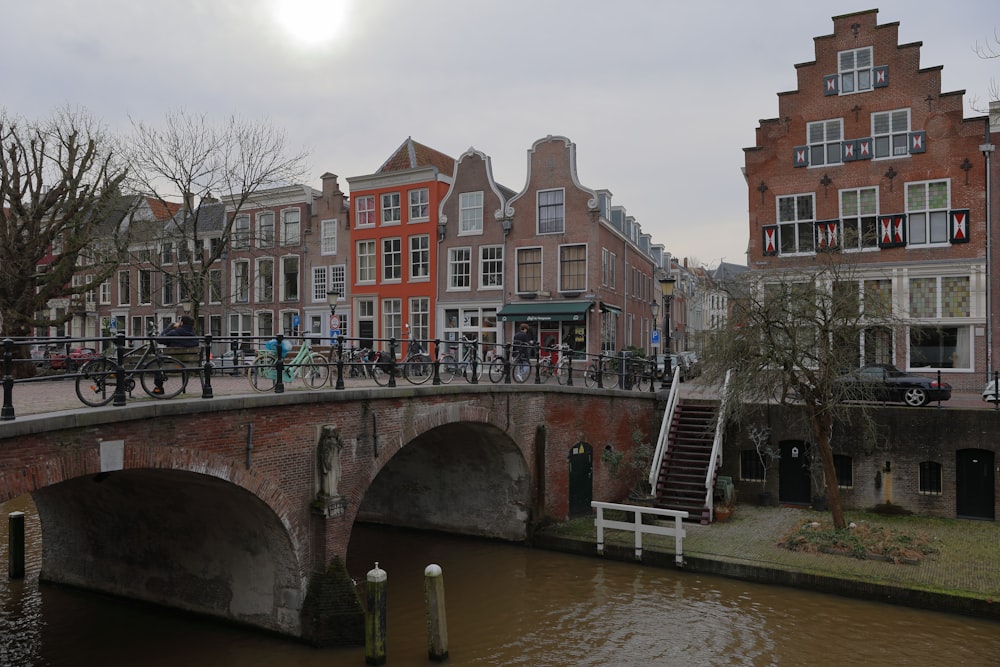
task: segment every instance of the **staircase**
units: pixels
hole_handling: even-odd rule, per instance
[[[711,522],[711,511],[706,505],[706,482],[714,440],[718,402],[681,399],[677,405],[669,429],[668,440],[669,446],[663,458],[656,484],[654,507],[689,511],[689,520],[707,524]]]

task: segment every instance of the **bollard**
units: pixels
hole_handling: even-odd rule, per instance
[[[386,572],[379,568],[377,561],[374,568],[367,573],[365,625],[365,663],[371,665],[381,665],[386,663],[386,598],[387,576]]]
[[[426,620],[428,636],[428,657],[435,661],[445,661],[448,657],[448,639],[445,604],[443,576],[441,567],[436,564],[430,564],[425,569],[425,590]]]
[[[8,550],[9,556],[9,579],[22,579],[25,574],[25,516],[23,512],[17,511],[9,514]]]

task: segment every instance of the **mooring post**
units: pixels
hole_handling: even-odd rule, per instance
[[[448,639],[445,604],[443,576],[441,567],[436,564],[430,564],[425,569],[425,590],[426,618],[428,637],[428,655],[431,660],[438,661],[445,661],[448,657]]]
[[[8,548],[9,558],[9,579],[22,579],[25,574],[25,513],[17,511],[9,514]]]
[[[387,573],[378,566],[377,561],[374,568],[367,573],[365,624],[365,663],[371,665],[381,665],[386,663],[386,599]]]

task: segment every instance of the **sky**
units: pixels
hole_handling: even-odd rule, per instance
[[[156,125],[171,111],[204,114],[221,122],[233,114],[273,124],[285,132],[290,149],[309,153],[305,183],[319,189],[322,173],[336,173],[345,192],[349,177],[371,174],[409,137],[458,159],[470,147],[491,157],[495,180],[518,193],[524,188],[530,145],[547,135],[566,136],[576,145],[579,181],[590,189],[606,189],[666,251],[697,264],[746,263],[748,192],[742,173],[744,148],[753,146],[759,120],[778,116],[778,92],[796,89],[795,64],[815,60],[813,37],[833,33],[832,16],[879,8],[879,24],[899,22],[900,43],[922,42],[921,67],[942,66],[943,91],[966,90],[966,116],[978,116],[969,101],[988,102],[990,79],[1000,81],[1000,59],[983,60],[975,54],[976,43],[1000,47],[1000,4],[993,0],[846,2],[675,0],[36,0],[0,0],[4,25],[0,49],[0,108],[20,117],[44,118],[65,105],[85,108],[113,130],[129,131],[131,118]]]

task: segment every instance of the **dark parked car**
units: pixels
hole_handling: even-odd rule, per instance
[[[901,402],[914,407],[922,406],[932,401],[942,401],[950,399],[952,390],[951,386],[944,382],[939,383],[934,378],[908,373],[888,364],[880,364],[866,366],[838,379],[838,390],[842,398],[850,400],[869,400],[893,402]]]

